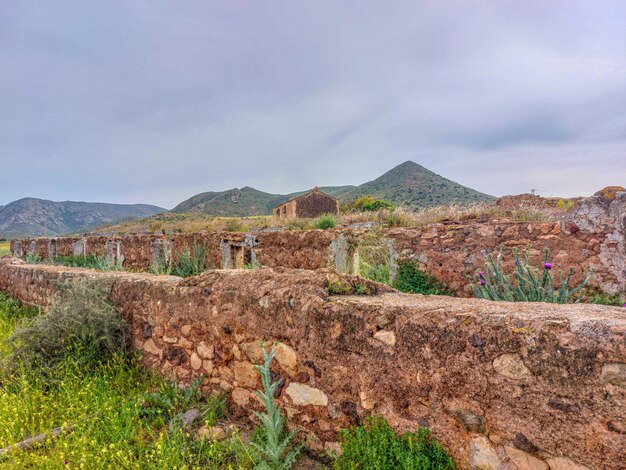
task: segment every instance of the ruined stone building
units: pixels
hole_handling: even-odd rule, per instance
[[[273,215],[280,218],[314,218],[324,214],[337,214],[339,211],[339,200],[323,192],[316,186],[312,191],[297,197],[291,199],[273,209]]]

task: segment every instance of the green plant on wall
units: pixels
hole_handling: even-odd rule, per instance
[[[491,255],[487,256],[486,270],[478,272],[476,278],[472,283],[472,287],[476,296],[484,299],[498,301],[526,302],[571,303],[580,301],[582,291],[589,281],[591,273],[584,273],[581,281],[577,286],[569,287],[574,270],[570,268],[565,276],[560,272],[558,288],[552,275],[553,264],[549,260],[549,249],[544,249],[544,261],[540,270],[529,265],[530,249],[527,249],[523,257],[520,257],[516,250],[512,250],[515,261],[515,268],[512,279],[505,273],[501,248],[496,258]]]
[[[207,264],[206,257],[207,247],[206,242],[199,244],[194,241],[192,249],[186,249],[177,255],[177,261],[172,268],[172,274],[182,277],[187,277],[199,275],[207,270]]]
[[[616,293],[610,294],[600,291],[596,289],[590,289],[585,292],[586,301],[587,303],[594,304],[609,306],[626,307],[626,293]]]
[[[373,281],[389,284],[390,280],[391,251],[389,242],[377,234],[373,233],[359,237],[358,241],[354,245],[354,249],[358,252],[359,272],[360,276]]]
[[[399,436],[382,417],[370,417],[363,425],[340,431],[339,437],[343,453],[333,463],[333,468],[337,470],[380,470],[387,469],[410,470],[452,470],[456,468],[454,462],[435,440],[427,429],[421,427],[417,433],[405,433]]]
[[[450,290],[446,284],[441,282],[435,277],[423,271],[417,262],[410,260],[404,260],[399,263],[397,273],[393,283],[393,287],[403,292],[430,295],[454,295],[453,291]]]

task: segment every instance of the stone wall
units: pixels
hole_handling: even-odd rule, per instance
[[[105,255],[132,270],[147,270],[161,252],[175,261],[181,251],[192,248],[194,244],[206,246],[208,265],[212,268],[240,268],[246,265],[311,269],[331,267],[344,272],[357,273],[359,247],[376,237],[389,245],[391,264],[403,259],[411,259],[420,263],[424,269],[447,283],[462,296],[471,295],[468,278],[484,267],[486,255],[497,253],[501,246],[506,253],[509,270],[513,268],[512,248],[521,251],[531,246],[531,262],[537,266],[543,261],[543,249],[549,248],[557,272],[575,268],[574,282],[580,280],[584,271],[593,271],[592,284],[609,293],[626,291],[626,193],[618,193],[614,199],[606,200],[600,196],[584,199],[559,222],[522,222],[500,221],[466,223],[434,224],[426,227],[370,230],[344,229],[300,231],[275,230],[246,233],[213,232],[209,233],[164,235],[139,235],[120,237],[100,237],[12,240],[12,252],[17,255],[33,252],[44,258],[49,256],[52,240],[56,245],[56,254],[79,253],[82,245],[84,252]]]
[[[217,270],[189,279],[119,272],[100,273],[89,270],[27,264],[6,258],[0,261],[0,287],[24,302],[46,306],[54,296],[59,280],[84,276],[97,277],[110,284],[112,302],[131,327],[135,346],[144,352],[143,362],[169,377],[187,383],[203,373],[208,375],[204,392],[217,389],[229,390],[233,406],[244,416],[259,406],[252,393],[260,384],[252,365],[260,360],[259,341],[278,342],[275,372],[286,381],[277,397],[290,422],[313,450],[336,447],[337,428],[361,422],[369,414],[383,415],[397,430],[413,430],[427,425],[462,468],[523,469],[623,469],[626,444],[626,315],[622,309],[585,305],[516,304],[467,299],[399,294],[382,285],[367,284],[372,296],[329,296],[326,290],[329,277],[339,276],[325,271],[279,269]],[[363,281],[346,276],[343,281],[352,285]]]

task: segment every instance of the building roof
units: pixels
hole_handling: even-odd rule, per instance
[[[275,209],[282,206],[287,203],[304,197],[309,195],[313,193],[320,193],[326,196],[335,200],[339,200],[337,198],[322,191],[317,186],[312,189],[312,190],[298,196],[295,196],[280,204],[274,207],[273,209]]]

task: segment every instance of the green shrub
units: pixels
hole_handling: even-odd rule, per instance
[[[207,266],[206,257],[207,247],[206,243],[198,244],[195,241],[191,250],[187,249],[178,254],[177,261],[172,268],[172,274],[182,277],[187,277],[199,275],[207,270]]]
[[[349,283],[342,280],[341,279],[336,281],[329,279],[327,286],[327,291],[329,295],[348,295],[352,293],[352,287]]]
[[[408,212],[399,210],[394,210],[390,211],[383,211],[380,215],[381,222],[388,228],[407,227],[413,225],[410,217]]]
[[[487,258],[487,263],[484,271],[480,271],[477,275],[477,282],[472,282],[472,287],[476,296],[484,299],[498,301],[527,302],[570,303],[579,301],[581,292],[588,282],[590,277],[589,273],[584,274],[583,279],[580,284],[572,288],[568,287],[574,270],[570,269],[565,277],[560,273],[560,288],[557,289],[551,272],[553,264],[549,262],[549,249],[544,250],[544,261],[541,271],[529,265],[530,249],[526,250],[523,260],[518,254],[517,250],[513,250],[516,267],[512,281],[504,272],[502,264],[502,250],[501,248],[496,259],[491,254]]]
[[[315,222],[315,228],[320,229],[326,229],[333,228],[337,226],[337,219],[333,215],[329,214],[324,214],[317,218]]]
[[[363,212],[367,212],[383,210],[387,210],[392,211],[396,208],[394,206],[391,202],[384,200],[377,200],[370,196],[361,196],[355,201],[353,205],[356,210]]]
[[[450,470],[456,468],[454,462],[434,439],[429,431],[424,428],[420,428],[417,433],[405,433],[399,436],[385,420],[379,417],[374,417],[367,420],[364,425],[341,431],[339,437],[343,451],[342,455],[333,462],[333,468],[340,470],[374,470],[391,469],[414,470]]]
[[[28,367],[51,368],[69,355],[76,356],[79,360],[87,365],[94,362],[99,362],[115,355],[126,354],[130,349],[130,337],[128,328],[108,299],[108,291],[104,285],[91,280],[76,280],[62,286],[60,297],[52,306],[47,314],[38,316],[29,324],[15,330],[10,339],[13,351],[10,361],[14,366],[22,364]]]
[[[399,263],[397,273],[393,283],[394,288],[403,292],[430,295],[453,295],[453,293],[446,284],[441,282],[433,276],[422,271],[417,262],[410,260],[404,260]]]
[[[615,306],[619,307],[626,306],[626,294],[619,293],[609,294],[601,291],[595,290],[588,290],[586,293],[586,302],[592,304],[596,304],[608,306]]]
[[[230,218],[226,221],[225,226],[225,230],[229,232],[238,232],[245,231],[244,228],[243,223],[238,219],[232,218]]]
[[[281,379],[273,383],[270,366],[275,354],[274,348],[268,354],[262,345],[261,349],[263,354],[264,362],[262,366],[257,365],[253,366],[261,376],[263,390],[254,392],[266,409],[263,414],[254,410],[254,413],[261,423],[251,443],[258,454],[257,468],[262,468],[275,470],[290,469],[301,451],[301,447],[293,448],[292,441],[296,431],[286,433],[284,425],[284,419],[274,400],[277,389],[282,383]]]
[[[38,254],[34,253],[28,253],[24,256],[24,260],[25,260],[27,264],[40,264],[42,261]]]

